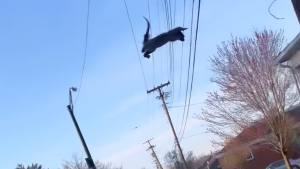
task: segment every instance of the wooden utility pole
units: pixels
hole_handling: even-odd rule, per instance
[[[300,25],[300,0],[291,0],[292,2],[293,7],[297,17],[299,23]]]
[[[187,169],[187,167],[185,159],[180,145],[175,131],[169,114],[167,106],[166,106],[164,94],[161,89],[162,88],[169,85],[170,83],[171,82],[166,82],[168,83],[163,84],[148,91],[147,90],[147,94],[148,94],[157,90],[158,90],[159,94],[159,99],[162,101],[164,110],[165,110],[170,125],[174,136],[175,137],[175,141],[178,148],[181,159],[183,163],[184,169]]]
[[[149,145],[149,149],[148,147],[147,151],[151,149],[152,153],[150,154],[155,158],[155,162],[158,167],[158,169],[163,169],[163,168],[154,150],[152,149],[156,146],[155,145],[151,145],[150,141],[154,139],[153,138],[149,140],[148,140],[144,143],[142,144],[148,143]]]

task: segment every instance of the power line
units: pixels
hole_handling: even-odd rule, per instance
[[[176,8],[177,0],[175,0],[174,3],[174,9],[173,24],[173,29],[175,27],[176,15]],[[174,46],[172,42],[173,59],[173,72],[175,72],[175,59]],[[173,85],[174,83],[173,88],[173,92],[174,94],[172,96],[172,105],[173,103],[175,93],[174,90],[175,82],[174,84],[175,79],[175,75],[173,75]]]
[[[169,49],[170,65],[170,78],[171,82],[172,82],[170,87],[171,92],[174,93],[174,76],[175,77],[174,73],[174,69],[175,61],[174,52],[173,43],[170,43],[169,45]],[[171,1],[169,0],[165,0],[165,5],[167,9],[167,13],[169,24],[169,30],[173,28],[172,12],[172,8]],[[173,95],[172,93],[172,97],[171,104],[173,104],[174,96],[174,94]],[[175,21],[175,18],[174,19]]]
[[[168,49],[166,48],[167,51],[169,48],[169,54],[167,58],[167,68],[169,72],[167,72],[168,76],[168,81],[169,79],[172,83],[170,89],[173,94],[174,92],[173,88],[174,89],[173,85],[174,79],[174,71],[173,73],[174,68],[173,63],[174,65],[174,60],[172,56],[172,51],[171,44],[169,44],[168,47]],[[170,30],[172,26],[172,19],[171,20],[169,19],[173,17],[169,16],[171,15],[171,9],[170,0],[164,0],[164,1],[163,5],[165,9],[164,10],[167,23],[167,29]],[[169,56],[169,61],[168,59]],[[172,101],[173,103],[173,98]],[[168,54],[168,51],[167,52]]]
[[[86,36],[85,47],[84,60],[82,70],[80,81],[80,84],[78,90],[78,95],[77,93],[74,105],[76,105],[77,100],[79,96],[81,89],[82,82],[83,78],[84,68],[85,68],[85,64],[87,53],[88,39],[89,23],[89,16],[90,4],[90,0],[88,0],[88,6],[87,15],[86,30]]]
[[[164,1],[166,0],[162,0],[160,1],[161,3],[163,15],[163,20],[164,28],[167,29],[168,29],[168,24],[167,15],[165,3]],[[166,68],[167,77],[168,81],[170,79],[169,68],[169,59],[168,57],[164,57],[166,58],[166,64],[165,68]],[[165,46],[166,54],[167,56],[168,51],[167,47]]]
[[[167,0],[164,0],[165,13],[166,13],[167,26],[168,30],[170,30],[170,26],[169,15],[169,11],[168,7],[167,3],[168,5]]]
[[[182,43],[181,58],[180,74],[180,78],[179,93],[179,99],[180,101],[181,91],[181,86],[182,72],[182,66],[183,52],[183,41]],[[184,7],[183,22],[183,28],[185,24],[185,14],[186,0],[184,0]]]
[[[172,1],[168,0],[169,4],[168,3],[169,9],[169,14],[171,27],[171,29],[173,24],[171,23],[173,23],[172,19],[172,15],[171,2]]]
[[[155,86],[155,66],[154,53],[150,54],[152,55],[152,65],[153,81],[153,86]],[[152,24],[151,20],[150,5],[149,0],[147,0],[148,14],[149,19],[150,23],[150,25]],[[154,114],[154,101],[152,104],[152,122],[153,124]],[[152,27],[150,27],[150,33],[152,37]]]
[[[194,6],[194,0],[193,0],[192,7],[192,13],[191,24],[191,28],[190,43],[189,57],[188,72],[186,90],[185,103],[184,105],[186,105],[188,92],[189,87],[188,86],[189,82],[190,70],[191,54],[192,46],[192,34],[193,22]],[[184,106],[183,118],[182,121],[179,133],[181,133],[182,128],[184,120],[185,114],[186,106]]]
[[[160,27],[160,11],[159,13],[160,9],[159,4],[159,0],[157,0],[157,7],[158,11],[157,9],[158,15],[158,20],[159,30],[159,34],[161,32]],[[162,71],[163,73],[162,69],[163,71],[163,66],[162,62],[163,64],[163,59],[162,55],[160,56],[161,60],[161,82],[162,80]]]
[[[150,7],[149,0],[147,0],[148,4],[148,15],[150,23],[151,26],[151,20]],[[150,30],[152,36],[152,27],[150,27]]]
[[[174,90],[175,82],[174,84],[175,79],[174,81],[175,77],[175,61],[174,52],[173,41],[170,45],[170,51],[171,49],[170,55],[172,59],[172,68],[171,66],[172,72],[172,81],[171,85],[172,89],[171,88],[172,94],[172,98],[171,103],[173,106],[174,94],[175,93]],[[171,22],[171,28],[175,27],[174,26],[172,19],[172,8],[171,1],[169,0],[169,10],[170,14],[169,14]],[[176,19],[174,18],[173,18],[174,20]]]
[[[171,46],[172,47],[171,45],[173,44],[170,43],[168,44],[169,50],[169,55],[170,61],[169,65],[170,73],[170,81],[173,83],[170,85],[170,89],[173,93],[173,84],[174,86],[173,81],[173,74],[174,76],[173,67],[173,63],[172,50]]]
[[[182,67],[183,53],[183,41],[182,43],[181,58],[180,73],[180,78],[179,91],[179,95],[178,102],[180,102],[181,92],[182,75]],[[183,28],[185,24],[185,14],[186,4],[186,0],[184,0],[184,6],[183,21]],[[177,125],[176,127],[178,131],[178,125],[179,115],[177,118]],[[177,113],[178,115],[178,112]]]
[[[152,53],[152,58],[153,66],[152,64],[153,70],[153,87],[155,84],[155,63],[154,65],[155,62],[154,57],[154,53]],[[150,26],[152,22],[151,21],[150,6],[149,0],[147,0],[148,8],[148,15],[150,23]],[[152,27],[150,27],[150,32],[152,37]]]
[[[155,86],[155,66],[154,53],[150,54],[152,55],[152,65],[153,81],[153,86]],[[150,5],[149,0],[147,0],[148,10],[148,16],[150,21],[150,25],[152,24],[151,19],[150,9]],[[152,123],[153,125],[154,113],[154,100],[152,103]],[[150,32],[152,37],[152,27],[150,27]]]
[[[162,12],[165,13],[164,3],[163,0],[160,1],[162,5]],[[165,29],[167,29],[166,20],[165,19],[162,20],[164,21],[164,27],[165,27]],[[163,17],[164,18],[164,17]]]
[[[124,4],[126,9],[127,14],[130,24],[132,33],[135,43],[137,54],[139,61],[142,71],[144,82],[146,90],[147,90],[147,85],[146,81],[143,67],[140,57],[138,48],[135,36],[132,25],[128,9],[127,5],[126,0],[124,0]],[[148,103],[149,105],[148,101],[149,103],[148,98],[148,94],[147,96],[147,123],[148,121],[149,108]]]
[[[179,106],[172,106],[167,108],[173,108],[184,107],[186,105],[181,105]],[[193,104],[189,104],[190,106],[193,105],[197,105],[202,104],[204,103],[195,103]]]
[[[164,9],[166,18],[167,25],[167,29],[170,30],[170,24],[169,9],[167,0],[164,0],[164,5],[165,11]],[[172,60],[170,52],[171,53],[170,47],[170,43],[168,46],[169,52],[169,60],[167,60],[167,67],[169,68],[169,72],[167,73],[171,73],[167,76],[169,76],[168,80],[171,80],[172,78]]]
[[[201,0],[199,0],[198,7],[197,22],[196,30],[196,34],[194,48],[194,58],[193,63],[192,78],[190,88],[189,105],[190,103],[191,97],[193,84],[194,76],[195,61],[196,57],[196,51],[197,47],[196,49],[197,44],[198,30],[199,19],[200,11]],[[185,129],[186,125],[189,112],[189,110],[190,106],[188,106],[187,114],[185,123],[182,135],[183,136]]]
[[[276,19],[285,19],[283,18],[279,18],[272,14],[270,10],[270,9],[274,2],[278,1],[276,0],[274,0],[270,5],[268,9],[269,14],[275,18]]]
[[[178,0],[175,0],[174,11],[174,15],[173,19],[174,17],[173,27],[175,27],[175,23],[176,19],[175,20],[176,14],[176,9],[177,5],[176,7],[177,1]]]
[[[143,76],[146,89],[147,91],[147,85],[144,72],[142,64],[140,57],[138,48],[135,36],[132,25],[130,17],[128,10],[128,9],[127,5],[126,0],[124,0],[124,2],[126,9],[128,18],[130,23],[132,34],[134,38],[136,49],[138,56],[138,57],[142,71]]]
[[[173,43],[172,41],[170,48],[171,46],[171,50],[172,64],[172,94],[173,92],[172,97],[172,103],[171,103],[173,106],[174,94],[175,93],[174,90],[175,82],[174,84],[175,78],[175,59],[174,48]]]
[[[149,103],[148,94],[147,97],[147,126],[149,123],[149,106],[148,103],[149,105],[148,101]]]
[[[185,137],[181,137],[184,138],[188,138],[193,137],[198,135],[208,133],[206,132],[201,132],[203,133],[199,133]]]

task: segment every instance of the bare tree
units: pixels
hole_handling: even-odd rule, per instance
[[[165,166],[169,169],[180,169],[182,168],[179,155],[178,155],[177,151],[173,150],[171,151],[166,153],[165,157],[164,155],[164,160]]]
[[[226,145],[224,149],[225,149],[226,153],[224,156],[224,165],[226,165],[226,168],[232,168],[239,169],[243,169],[244,165],[246,161],[245,154],[249,152],[242,144],[243,144],[240,140],[236,139],[231,139],[233,140],[228,140]]]
[[[217,48],[217,54],[210,59],[213,71],[216,76],[210,80],[220,87],[220,93],[216,92],[208,93],[208,97],[206,100],[206,108],[203,112],[195,117],[208,122],[208,131],[219,137],[219,141],[213,140],[212,143],[217,147],[226,145],[226,140],[230,140],[234,139],[238,140],[249,148],[249,142],[258,139],[263,141],[255,145],[264,146],[277,152],[281,153],[288,169],[291,169],[287,157],[287,151],[293,143],[296,132],[293,127],[295,122],[285,112],[286,109],[295,104],[298,96],[294,81],[291,73],[275,64],[274,60],[281,50],[285,39],[283,35],[283,31],[275,32],[269,30],[259,31],[255,30],[253,37],[239,38],[232,37],[232,40],[225,42]],[[243,137],[237,137],[242,131],[245,133]]]
[[[214,160],[215,160],[213,155],[211,154],[213,153],[205,155],[204,154],[200,155],[201,156],[196,157],[193,163],[193,168],[200,169],[207,169],[211,161],[213,164]]]
[[[17,167],[14,169],[25,169],[24,165],[22,164],[17,164]]]
[[[63,165],[62,163],[63,169],[88,169],[88,167],[86,163],[83,159],[84,158],[79,157],[78,154],[74,154],[72,157],[72,160],[66,161],[64,161]],[[122,165],[121,167],[116,167],[111,165],[113,164],[109,163],[104,163],[97,160],[96,162],[95,160],[95,165],[97,169],[122,169]]]
[[[32,163],[30,167],[30,165],[27,166],[27,168],[25,168],[23,164],[18,164],[16,168],[16,169],[45,169],[42,167],[43,166],[37,163]]]
[[[197,168],[203,165],[203,164],[207,164],[205,163],[210,159],[211,155],[205,155],[203,154],[195,158],[194,162],[194,166]]]
[[[224,156],[226,168],[232,168],[239,169],[243,169],[244,164],[246,161],[245,157],[244,159],[244,153],[243,155],[244,151],[242,150],[238,150],[236,151],[229,151],[229,153],[228,153]]]
[[[180,157],[177,151],[175,150],[173,150],[169,152],[164,156],[164,161],[167,168],[170,169],[183,169],[183,165],[180,160]],[[193,153],[192,151],[188,151],[185,156],[186,162],[189,169],[195,168],[195,167],[194,163],[196,158]]]

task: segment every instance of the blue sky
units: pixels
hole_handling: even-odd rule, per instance
[[[87,0],[46,0],[42,1],[34,0],[0,0],[0,7],[0,73],[1,82],[0,86],[0,131],[2,135],[0,143],[0,156],[2,168],[14,168],[19,162],[26,165],[36,162],[52,169],[60,168],[63,160],[70,159],[73,153],[83,153],[83,149],[66,107],[68,103],[68,89],[72,86],[79,87],[80,78],[83,61],[85,42]],[[94,159],[110,162],[129,168],[153,167],[151,156],[146,150],[147,146],[141,144],[152,137],[158,156],[162,161],[164,153],[172,149],[173,138],[171,134],[169,125],[161,107],[161,102],[155,99],[156,94],[147,95],[139,62],[124,4],[122,0],[102,1],[91,0],[88,47],[85,69],[81,91],[75,109],[75,115]],[[282,20],[275,20],[268,12],[268,7],[272,0],[241,0],[213,1],[203,0],[201,8],[198,39],[194,85],[191,103],[198,103],[204,100],[208,91],[218,90],[208,81],[212,74],[209,69],[208,57],[216,53],[216,46],[225,40],[230,39],[230,33],[236,36],[248,36],[254,28],[284,29],[286,37],[290,42],[299,31],[299,24],[296,18],[290,1],[277,1],[272,8],[273,15],[286,18]],[[191,2],[187,3],[185,26],[189,29],[185,32],[186,40],[184,44],[182,92],[179,99],[180,60],[181,42],[174,43],[175,57],[174,105],[182,105],[184,101],[184,91],[186,83],[189,38],[190,34]],[[157,50],[154,54],[154,81],[153,77],[153,60],[144,58],[140,55],[145,73],[148,89],[168,81],[167,56],[166,47]],[[146,29],[146,23],[142,16],[148,17],[147,1],[127,0],[129,10],[139,49]],[[210,143],[211,135],[199,135],[194,137],[183,139],[181,143],[184,150],[193,150],[196,155],[210,152],[211,148]],[[157,7],[156,1],[151,1],[150,5],[152,32],[154,36],[166,30],[162,17],[163,13],[160,5],[160,10]],[[191,106],[185,137],[204,131],[203,122],[192,118],[193,113],[201,113],[202,105]],[[170,111],[177,133],[180,127],[183,109],[174,107]],[[176,26],[182,26],[183,18],[183,0],[177,0],[176,19]],[[160,21],[158,17],[158,11],[160,11]],[[132,129],[140,125],[139,129]]]

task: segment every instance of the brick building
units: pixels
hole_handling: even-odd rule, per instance
[[[210,155],[204,162],[202,165],[197,168],[198,169],[221,169],[221,165],[219,164],[219,160],[212,155]]]
[[[246,159],[243,165],[243,169],[264,169],[270,164],[276,161],[281,160],[282,160],[282,158],[281,154],[270,149],[264,148],[258,148],[254,150],[249,150],[248,154],[244,156]],[[224,158],[226,152],[222,152],[225,150],[222,150],[214,156],[217,160],[220,166],[220,168],[225,169],[234,169],[231,165],[229,161]],[[295,119],[297,123],[296,123],[295,127],[300,127],[300,105],[298,105],[286,111],[289,115],[289,116],[294,118]],[[295,147],[298,141],[300,144],[300,139],[296,139],[295,146],[291,147],[289,151],[288,152],[288,157],[293,159],[295,158],[299,158],[299,147]],[[250,142],[249,145],[259,144],[262,140],[261,139],[257,139]],[[236,137],[240,137],[245,132],[243,131]],[[216,169],[214,168],[209,168],[212,169]]]

